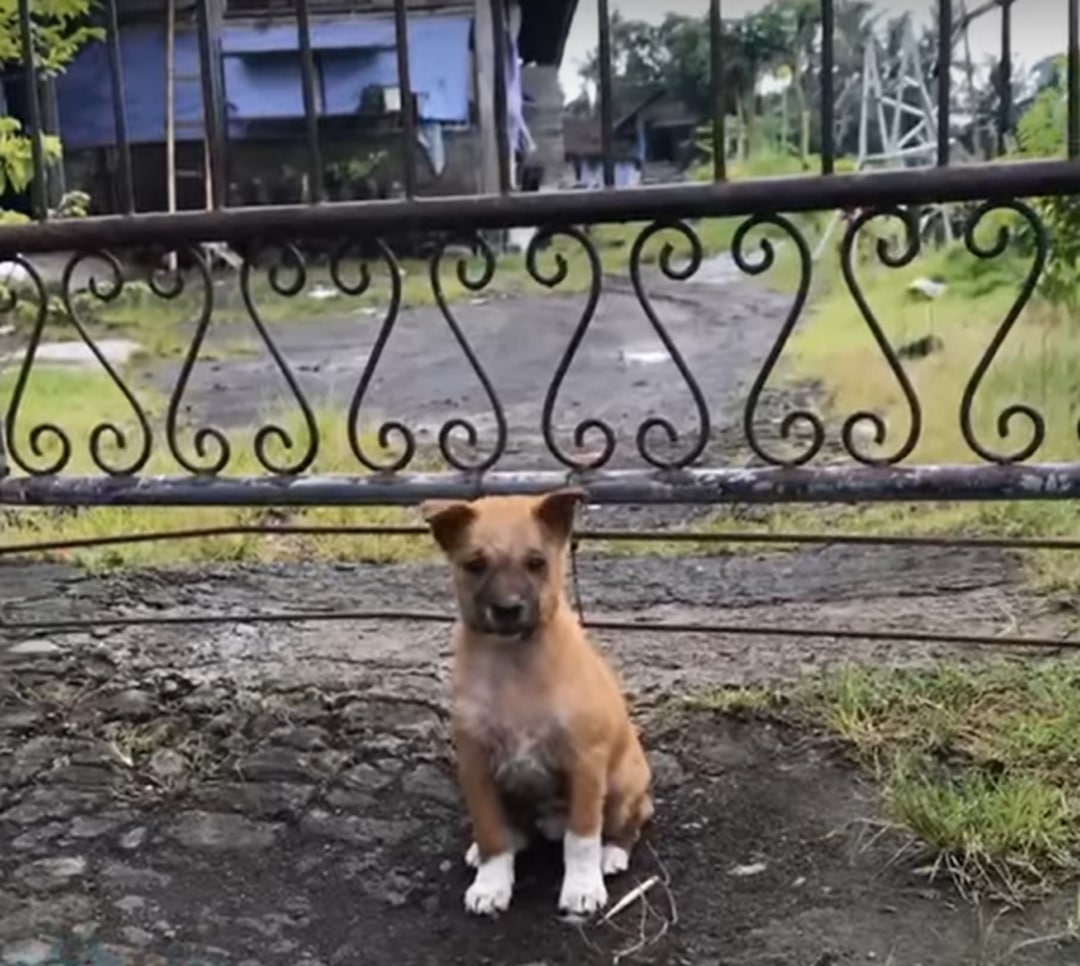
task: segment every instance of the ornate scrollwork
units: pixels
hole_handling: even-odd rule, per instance
[[[676,281],[686,281],[695,275],[703,261],[703,248],[697,235],[684,221],[654,222],[639,233],[631,249],[629,267],[631,282],[642,309],[684,381],[694,401],[699,423],[693,443],[681,456],[666,460],[651,450],[648,436],[655,430],[661,431],[670,447],[678,446],[680,439],[679,432],[669,420],[663,417],[650,417],[643,421],[636,434],[637,450],[646,462],[659,469],[682,469],[694,463],[704,451],[709,441],[711,426],[710,414],[704,394],[653,306],[642,281],[642,258],[645,248],[652,239],[666,232],[675,233],[690,245],[689,259],[681,266],[675,262],[676,248],[671,241],[664,242],[657,264],[667,278]]]
[[[808,444],[800,454],[788,459],[770,454],[761,444],[754,423],[760,399],[799,320],[806,303],[812,279],[812,256],[805,238],[792,222],[780,215],[754,215],[740,224],[732,240],[732,258],[738,268],[747,275],[756,276],[768,272],[775,262],[776,248],[770,239],[763,235],[759,243],[760,257],[756,262],[745,250],[748,237],[754,230],[771,228],[778,229],[794,244],[798,255],[800,272],[797,292],[779,333],[750,391],[744,411],[744,431],[749,446],[760,459],[774,466],[801,466],[812,460],[822,450],[826,435],[824,423],[816,413],[801,409],[787,413],[779,425],[779,436],[787,442],[799,426],[807,427],[811,435]]]
[[[975,397],[981,384],[1001,347],[1032,296],[1046,263],[1049,245],[1046,229],[1036,213],[1026,203],[1012,200],[1004,202],[988,202],[980,205],[972,213],[965,226],[964,237],[966,248],[979,259],[995,259],[1005,253],[1011,242],[1011,234],[1007,226],[999,225],[994,243],[984,246],[975,238],[978,226],[988,214],[997,210],[1014,212],[1028,223],[1034,242],[1034,257],[1019,293],[974,370],[965,388],[960,405],[960,427],[967,445],[984,460],[1001,464],[1023,462],[1036,453],[1045,440],[1046,430],[1044,417],[1030,405],[1019,403],[1010,404],[998,414],[996,426],[999,439],[1006,440],[1011,434],[1012,425],[1017,416],[1027,420],[1031,428],[1031,437],[1028,443],[1009,453],[996,453],[983,446],[975,436],[972,411]]]
[[[39,460],[46,456],[47,444],[51,441],[59,447],[59,452],[53,460],[43,465],[33,465],[23,453],[17,430],[26,388],[46,322],[48,307],[48,299],[43,279],[31,262],[19,255],[9,255],[0,259],[0,265],[10,265],[25,273],[35,295],[37,304],[31,336],[23,357],[5,416],[4,434],[8,453],[15,464],[29,475],[51,475],[64,469],[71,460],[73,449],[70,439],[62,428],[52,423],[37,424],[28,431],[27,440],[31,453]],[[6,314],[15,311],[20,303],[20,295],[14,287],[7,286],[0,301],[0,313]]]
[[[285,243],[253,250],[245,255],[240,272],[240,285],[243,301],[254,326],[292,394],[301,413],[309,439],[307,444],[292,462],[277,462],[267,451],[272,440],[286,452],[292,451],[297,445],[289,431],[277,423],[266,423],[256,431],[253,442],[256,458],[265,469],[276,475],[297,475],[309,468],[317,457],[319,446],[319,433],[315,416],[290,367],[271,337],[255,303],[251,288],[252,272],[262,254],[272,250],[277,256],[268,269],[268,281],[274,292],[285,297],[292,297],[302,292],[307,283],[307,269],[303,255],[292,243]]]
[[[200,475],[217,475],[227,466],[231,458],[231,449],[227,438],[223,432],[215,427],[205,426],[194,430],[192,443],[197,459],[204,462],[200,465],[187,458],[180,445],[180,428],[179,416],[181,404],[211,322],[214,304],[212,278],[204,258],[195,248],[187,247],[177,255],[186,255],[191,259],[202,288],[201,304],[196,322],[196,330],[171,395],[166,415],[166,440],[173,457],[188,472]],[[179,268],[172,272],[156,271],[151,273],[150,286],[161,298],[174,299],[182,295],[186,288],[186,277]]]
[[[922,416],[919,400],[896,354],[884,333],[855,277],[854,260],[858,233],[872,220],[889,217],[899,219],[905,227],[905,241],[901,251],[893,252],[890,238],[878,238],[875,248],[879,262],[890,268],[906,267],[918,256],[921,246],[917,216],[911,210],[894,207],[864,209],[851,220],[844,234],[841,245],[841,270],[848,288],[877,345],[899,385],[909,407],[910,425],[907,437],[893,453],[882,456],[873,456],[860,449],[855,433],[864,424],[872,429],[874,445],[884,447],[888,436],[888,429],[883,419],[876,413],[869,411],[858,411],[847,417],[842,426],[841,435],[844,448],[855,460],[866,465],[879,466],[895,465],[905,459],[914,449],[921,434]]]
[[[449,305],[443,288],[441,276],[443,261],[453,239],[445,239],[430,262],[430,281],[436,302],[466,359],[480,382],[491,406],[496,428],[496,439],[488,455],[471,460],[462,459],[453,451],[454,434],[462,435],[464,445],[475,452],[479,444],[479,433],[471,421],[462,417],[452,417],[444,422],[438,433],[438,445],[443,458],[449,465],[462,472],[482,473],[496,464],[505,451],[508,434],[506,420],[502,405],[487,374],[480,363]],[[491,283],[497,268],[496,256],[488,243],[477,234],[470,241],[474,252],[478,251],[483,262],[480,274],[475,277],[470,275],[471,260],[464,255],[459,256],[456,266],[456,275],[461,285],[470,292],[479,293]]]
[[[365,451],[359,427],[359,414],[377,368],[400,313],[403,290],[400,265],[391,250],[382,241],[377,241],[378,258],[387,266],[391,285],[390,302],[350,405],[348,417],[348,437],[353,454],[366,468],[376,473],[396,473],[407,467],[413,460],[416,450],[416,437],[408,426],[397,420],[383,421],[378,428],[377,439],[381,449],[389,451],[398,440],[402,451],[381,464]],[[354,283],[349,283],[342,276],[343,259],[355,248],[354,242],[346,242],[333,253],[330,264],[331,277],[335,285],[344,293],[353,296],[362,296],[368,292],[373,281],[368,261],[361,261],[359,265],[359,279]]]
[[[526,251],[526,269],[535,281],[549,289],[555,289],[565,281],[569,274],[569,261],[565,253],[551,247],[552,268],[546,271],[540,264],[540,257],[559,236],[581,248],[589,267],[589,284],[586,302],[570,340],[549,386],[542,409],[541,430],[548,450],[564,465],[575,471],[581,471],[601,468],[611,459],[617,444],[615,431],[601,418],[588,418],[579,422],[573,430],[573,444],[579,451],[588,447],[590,435],[600,434],[601,448],[592,459],[581,461],[565,451],[554,436],[554,409],[563,383],[595,314],[600,298],[602,282],[602,263],[591,240],[579,228],[564,226],[551,226],[536,232]]]

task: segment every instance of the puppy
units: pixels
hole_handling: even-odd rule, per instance
[[[588,915],[602,908],[608,900],[603,877],[627,870],[632,847],[653,813],[650,770],[615,674],[588,641],[564,594],[566,560],[575,507],[583,491],[566,489],[541,497],[491,497],[469,502],[427,502],[420,508],[436,540],[450,561],[460,619],[455,624],[452,726],[459,782],[472,824],[474,841],[465,858],[477,871],[464,899],[470,913],[493,915],[508,908],[513,892],[515,854],[525,847],[532,831],[563,842],[564,874],[559,901],[560,911]]]

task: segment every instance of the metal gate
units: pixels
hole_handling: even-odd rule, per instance
[[[723,28],[718,0],[712,1],[714,179],[709,183],[615,189],[608,3],[600,0],[602,71],[600,98],[606,188],[593,191],[512,194],[505,75],[495,73],[501,193],[476,197],[423,198],[416,195],[415,117],[406,109],[400,122],[405,198],[387,201],[325,203],[306,0],[297,0],[312,204],[240,209],[226,208],[222,108],[212,69],[208,3],[199,2],[204,104],[215,196],[213,210],[166,215],[134,212],[115,1],[108,0],[107,28],[122,196],[129,214],[51,221],[47,216],[42,141],[34,136],[34,225],[0,227],[0,262],[9,278],[5,309],[30,313],[29,339],[4,414],[0,454],[0,504],[16,507],[413,505],[423,499],[540,492],[571,482],[585,487],[590,504],[747,504],[967,500],[1070,500],[1080,496],[1080,462],[1039,462],[1047,431],[1044,415],[1021,399],[998,414],[996,437],[979,435],[971,415],[981,385],[1035,290],[1053,240],[1029,199],[1074,195],[1080,188],[1080,46],[1076,3],[1069,1],[1067,159],[950,166],[950,71],[937,71],[937,166],[869,174],[835,174],[832,1],[823,0],[821,172],[788,178],[729,182],[724,161]],[[968,377],[958,412],[933,417],[957,420],[971,459],[951,465],[911,464],[927,416],[905,367],[861,289],[855,268],[862,242],[879,219],[898,219],[901,238],[876,240],[870,257],[887,269],[911,264],[923,246],[917,211],[926,205],[949,206],[963,218],[963,240],[972,258],[999,259],[1011,242],[999,218],[1007,214],[1028,233],[1029,271],[1012,305]],[[719,465],[709,444],[721,430],[705,398],[710,376],[685,357],[651,301],[644,270],[652,261],[669,282],[691,281],[706,259],[698,224],[714,218],[741,218],[731,244],[731,263],[745,278],[766,277],[783,250],[799,275],[780,332],[743,400],[738,426],[748,458],[739,466]],[[838,210],[849,213],[838,249],[842,276],[910,414],[902,429],[869,410],[825,416],[807,406],[780,413],[775,438],[764,438],[761,405],[813,289],[816,265],[797,215]],[[522,257],[528,278],[555,293],[577,272],[578,307],[568,342],[532,412],[546,451],[540,461],[516,462],[507,412],[497,384],[444,291],[443,272],[448,267],[469,296],[487,292],[505,257],[492,239],[511,228],[536,228]],[[629,247],[628,273],[637,303],[693,400],[693,420],[680,426],[663,414],[650,415],[626,435],[600,413],[559,420],[560,393],[609,286],[594,232],[600,226],[639,223]],[[426,285],[484,396],[490,416],[480,425],[449,411],[430,442],[403,420],[378,416],[370,401],[383,354],[409,305],[400,262],[390,239],[435,236]],[[337,298],[365,297],[377,273],[389,286],[348,406],[328,431],[254,302],[254,275],[263,270],[274,293],[287,299],[303,290],[315,251],[324,253]],[[213,424],[193,425],[185,418],[185,398],[220,296],[206,248],[221,242],[241,253],[238,287],[259,344],[272,358],[296,406],[296,426],[263,420],[248,439]],[[140,389],[100,348],[82,316],[84,299],[108,304],[140,281],[160,300],[186,299],[196,307],[164,411],[156,414],[140,399]],[[99,421],[84,439],[34,415],[25,394],[58,299],[60,311],[131,408],[125,425]],[[31,130],[43,130],[31,32],[33,0],[19,0]],[[329,432],[347,441],[356,471],[326,475],[316,471]],[[396,2],[401,87],[409,88],[406,2]],[[942,0],[938,10],[943,58],[951,51],[950,0]],[[495,2],[495,60],[505,57],[504,5]],[[50,283],[39,259],[64,252],[58,283]],[[723,538],[823,542],[811,533]],[[259,472],[238,471],[237,454],[249,446]],[[147,272],[132,268],[134,251],[155,254]],[[4,556],[46,547],[40,543],[2,546]],[[704,540],[706,535],[667,532],[664,540]],[[643,539],[642,533],[606,533],[608,539]],[[385,532],[411,536],[416,528],[390,528]],[[367,265],[348,278],[345,264]],[[253,619],[299,619],[294,613]]]

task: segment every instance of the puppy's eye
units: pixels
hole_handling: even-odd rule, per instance
[[[526,569],[532,573],[541,573],[546,567],[546,560],[542,555],[534,554],[527,557],[525,563]]]
[[[471,575],[476,576],[481,575],[485,572],[487,564],[485,560],[481,555],[467,559],[462,565],[463,569]]]

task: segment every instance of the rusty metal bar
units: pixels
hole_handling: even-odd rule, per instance
[[[0,227],[0,248],[24,253],[81,250],[159,243],[165,237],[173,244],[244,240],[275,235],[296,239],[362,233],[456,230],[464,223],[477,230],[566,222],[573,224],[691,218],[970,201],[1007,201],[1020,197],[1080,194],[1080,170],[1068,160],[1018,162],[926,170],[895,170],[869,174],[840,174],[830,177],[763,178],[745,181],[648,187],[625,191],[525,193],[504,197],[459,197],[337,204],[332,206],[293,205],[212,212],[182,212],[172,215],[146,214],[62,220],[45,224]]]
[[[30,0],[18,0],[18,13],[21,53],[23,62],[33,170],[33,180],[31,184],[31,203],[33,216],[43,222],[48,218],[47,187],[47,177],[42,139],[42,114],[35,56]]]
[[[508,85],[507,71],[509,62],[509,55],[507,31],[507,17],[505,0],[491,0],[493,44],[496,67],[494,81],[494,101],[496,140],[498,151],[498,169],[500,194],[509,195],[511,184],[511,147],[509,142]]]
[[[1068,0],[1068,56],[1067,76],[1068,92],[1067,96],[1068,126],[1067,140],[1069,158],[1080,158],[1080,0]]]
[[[822,0],[821,16],[822,20],[821,94],[822,98],[821,113],[821,155],[822,174],[833,175],[835,163],[835,122],[834,85],[835,13],[833,0]]]
[[[204,140],[210,174],[211,188],[211,200],[215,209],[224,209],[227,199],[227,169],[225,157],[224,130],[228,120],[223,116],[214,54],[215,31],[210,8],[210,0],[196,0],[197,30],[203,115]],[[166,231],[163,237],[170,237],[171,233]]]
[[[589,502],[600,504],[738,504],[1017,500],[1063,500],[1080,498],[1080,463],[1017,465],[998,464],[898,467],[831,466],[818,468],[696,469],[666,473],[642,470],[604,471],[579,476],[577,482],[587,490]],[[227,506],[412,505],[429,498],[468,499],[488,494],[539,494],[567,484],[566,472],[492,472],[482,476],[445,473],[355,477],[336,476],[232,478],[39,476],[0,480],[0,504],[27,505]]]
[[[394,0],[398,85],[400,93],[402,114],[402,150],[403,178],[406,198],[415,198],[417,173],[416,152],[416,117],[414,109],[408,42],[408,23],[407,0]]]
[[[841,533],[820,533],[760,531],[731,532],[679,530],[671,531],[656,530],[648,531],[593,529],[582,529],[574,531],[574,540],[584,542],[699,545],[722,544],[783,546],[852,546],[981,549],[1000,549],[1026,551],[1080,552],[1080,539],[1060,538],[1022,538],[901,536]],[[277,538],[295,536],[372,536],[407,539],[428,539],[430,532],[426,526],[384,525],[321,526],[284,524],[238,525],[119,534],[59,540],[42,540],[0,545],[0,557],[152,543],[223,538],[231,536],[263,536]]]
[[[952,0],[938,0],[938,55],[937,88],[937,166],[942,167],[948,166],[950,157],[950,137],[951,71],[953,38],[952,15]]]
[[[723,29],[721,0],[710,0],[710,47],[712,98],[712,140],[714,157],[713,170],[714,181],[719,182],[726,180],[726,98],[724,82]]]
[[[129,214],[135,211],[134,189],[131,156],[126,114],[125,95],[116,0],[106,0],[107,43],[106,47],[110,76],[111,95],[120,185],[121,207],[124,212]]]
[[[597,0],[599,36],[598,49],[600,74],[599,79],[599,91],[601,134],[604,185],[608,188],[615,186],[614,132],[613,69],[611,43],[611,24],[608,0]]]
[[[1011,41],[1011,9],[1013,0],[1001,0],[1001,52],[999,78],[999,88],[998,155],[1004,155],[1007,149],[1007,139],[1012,127],[1012,96]],[[1075,0],[1068,0],[1071,4]]]
[[[1063,638],[1029,637],[982,634],[956,634],[895,630],[742,624],[734,623],[598,620],[585,618],[582,622],[588,629],[621,633],[669,633],[840,640],[873,643],[890,642],[937,644],[960,646],[1026,648],[1057,650],[1080,650],[1080,641]],[[201,613],[178,616],[148,615],[79,619],[16,621],[0,618],[0,633],[70,633],[105,627],[118,628],[156,626],[201,626],[221,624],[277,624],[284,623],[360,621],[452,624],[456,618],[451,614],[425,611],[391,610],[352,611],[342,610],[236,614],[211,614]]]
[[[300,53],[302,90],[304,107],[308,159],[309,199],[316,203],[325,200],[324,183],[319,134],[318,104],[316,97],[316,72],[314,55],[311,43],[309,5],[308,0],[296,0],[297,29]]]

